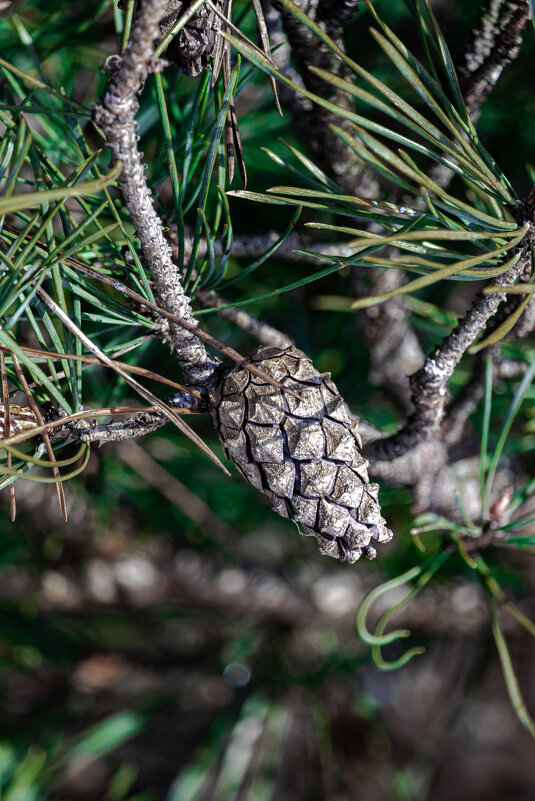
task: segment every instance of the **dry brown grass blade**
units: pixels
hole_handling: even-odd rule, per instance
[[[231,97],[225,125],[227,170],[229,185],[233,181],[235,170],[236,157],[243,186],[245,188],[247,184],[247,178],[242,145],[238,127],[237,117],[235,109],[234,101]],[[214,59],[212,81],[212,88],[222,71],[223,77],[223,86],[226,91],[231,72],[231,50],[229,42],[225,40],[223,36],[218,35]],[[231,19],[232,11],[232,0],[225,0],[221,12],[217,13],[215,6],[209,3],[210,7],[216,12],[221,22],[221,31],[225,28]]]
[[[226,131],[226,141],[227,163],[229,183],[233,180],[236,159],[243,187],[246,188],[247,184],[247,175],[241,138],[239,131],[237,116],[233,97],[231,98],[229,104],[225,127]],[[230,79],[232,67],[231,64],[231,54],[230,45],[224,49],[222,67],[224,88],[226,88]]]
[[[25,376],[21,368],[16,355],[12,353],[13,364],[23,390],[28,400],[29,405],[39,425],[43,427],[44,423],[40,409],[32,394]],[[67,513],[65,497],[60,474],[58,467],[54,466],[52,468],[53,477],[57,479],[56,484],[56,489],[61,512],[66,523],[67,519]],[[54,463],[56,461],[52,446],[46,428],[42,433],[43,438],[50,462]]]
[[[128,287],[122,282],[104,275],[74,257],[66,256],[64,262],[88,276],[120,292],[135,301],[189,331],[206,344],[212,347],[242,367],[271,385],[283,390],[298,399],[298,394],[286,386],[278,382],[251,363],[241,354],[205,332],[199,327],[188,322],[155,304]],[[6,224],[3,226],[16,234],[21,234],[15,227]],[[36,242],[46,253],[46,245],[41,239]],[[111,360],[105,357],[108,364]],[[70,324],[70,318],[66,318]]]
[[[103,275],[96,270],[87,266],[78,260],[68,257],[64,260],[83,273],[111,287],[139,303],[163,316],[192,333],[208,345],[212,347],[239,365],[264,381],[298,398],[298,394],[294,392],[286,386],[275,380],[251,363],[248,359],[238,352],[210,335],[197,326],[187,322],[176,315],[169,312],[140,295],[120,281]]]
[[[109,359],[114,365],[128,372],[133,373],[169,386],[200,399],[201,393],[172,380],[162,376],[150,370],[113,359]],[[110,365],[104,362],[99,358],[95,356],[91,357],[86,355],[67,353],[60,353],[41,349],[26,347],[20,347],[21,351],[27,355],[36,358],[44,358],[54,360],[66,359],[83,362],[88,365],[99,365],[105,367],[110,367]],[[0,344],[0,351],[5,351],[10,352],[8,347]],[[64,373],[59,373],[58,378],[63,377]]]
[[[232,120],[232,112],[236,113],[232,96],[229,101],[229,105],[225,122],[225,139],[228,179],[230,185],[234,179],[236,150]],[[231,74],[231,60],[230,47],[224,48],[222,63],[223,86],[226,91]]]
[[[267,57],[271,59],[271,51],[268,31],[263,12],[262,6],[260,0],[252,0],[253,8],[257,22],[261,41],[264,52]],[[277,91],[276,82],[274,76],[269,77],[270,82],[276,106],[281,117],[283,115]]]
[[[277,66],[271,57],[271,53],[267,54],[244,35],[242,31],[233,24],[230,19],[224,17],[221,11],[209,0],[207,0],[207,4],[212,11],[224,22],[224,27],[228,28],[233,34],[243,41],[255,52],[261,57],[264,62],[267,58],[274,69],[277,69]]]
[[[239,131],[234,101],[231,97],[225,124],[227,170],[229,185],[233,181],[235,170],[235,164],[237,158],[239,171],[244,189],[247,184],[247,177],[242,144]],[[223,36],[219,35],[217,41],[213,70],[212,87],[222,71],[224,91],[227,88],[231,73],[231,50],[229,42],[225,40]],[[221,30],[228,26],[233,27],[230,22],[232,13],[232,0],[225,0],[221,12],[218,12],[210,2],[210,7],[217,13],[221,21]]]
[[[212,87],[214,87],[220,73],[223,61],[224,52],[229,49],[230,45],[222,36],[218,36],[215,50],[212,77]],[[225,24],[225,20],[231,18],[232,8],[232,0],[225,0],[222,6],[222,12],[221,27],[223,28]]]
[[[114,364],[112,360],[95,345],[68,316],[61,307],[40,287],[36,292],[44,303],[63,324],[86,348],[106,364],[125,380],[137,393],[151,404],[155,406],[193,442],[218,466],[229,476],[230,473],[217,456],[195,432],[182,420],[175,410],[168,406],[119,367]]]
[[[3,427],[3,435],[4,440],[8,438],[10,431],[11,424],[10,417],[10,403],[8,386],[4,353],[0,351],[0,365],[2,392],[2,397],[4,410]],[[16,498],[13,483],[8,486],[10,512],[10,518],[13,523],[16,517]],[[7,465],[8,469],[12,469],[12,454],[6,450],[7,460]]]

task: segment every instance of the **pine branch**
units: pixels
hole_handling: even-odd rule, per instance
[[[522,0],[491,0],[481,15],[480,27],[474,33],[473,39],[466,49],[465,65],[458,68],[468,112],[472,120],[476,121],[486,100],[497,82],[504,68],[516,58],[520,49],[523,29],[529,17],[528,3]],[[475,360],[471,377],[462,394],[448,409],[442,428],[442,439],[450,444],[460,440],[467,420],[483,396],[483,383],[484,365],[487,353],[483,353]],[[535,325],[535,299],[533,299],[513,330],[516,337],[527,336]],[[511,363],[497,360],[494,365],[495,377],[516,377],[522,373],[524,363],[515,363],[514,369]],[[429,175],[440,187],[447,188],[453,176],[453,171],[440,164],[431,166]],[[512,312],[520,299],[509,299],[507,312]],[[511,375],[507,375],[507,369],[512,369]]]
[[[102,129],[111,152],[113,162],[122,161],[123,167],[119,183],[140,244],[143,262],[150,272],[156,292],[164,309],[192,325],[197,325],[181,283],[179,272],[171,257],[171,250],[164,236],[162,222],[154,209],[153,198],[145,177],[145,171],[138,148],[137,124],[135,118],[139,105],[136,95],[140,92],[149,73],[161,69],[165,62],[153,60],[154,42],[159,34],[159,24],[167,7],[167,0],[144,0],[122,61],[116,58],[111,63],[112,73],[102,100],[93,110],[93,120]],[[171,323],[169,330],[168,345],[179,361],[187,382],[199,386],[209,386],[214,383],[218,362],[208,355],[202,342],[191,332]]]
[[[421,365],[423,358],[417,339],[407,320],[403,301],[395,299],[383,305],[365,311],[359,318],[360,327],[370,353],[372,384],[388,388],[403,412],[410,410],[410,393],[405,376],[415,371]],[[295,93],[285,92],[283,84],[280,91],[283,101],[289,93],[293,103],[298,101],[293,118],[316,158],[317,163],[350,194],[378,197],[379,189],[376,178],[365,169],[353,150],[345,145],[329,126],[333,123],[342,128],[348,127],[347,122]],[[307,68],[314,65],[346,79],[350,76],[339,58],[321,42],[289,12],[281,7],[281,17],[289,44],[295,55],[303,82],[307,88],[343,108],[352,108],[352,102],[347,94],[326,83]],[[330,3],[302,0],[296,3],[343,48],[343,27],[357,7],[359,2],[336,0]],[[399,271],[371,271],[364,272],[371,275],[374,294],[404,283],[404,274]],[[362,295],[362,270],[353,268],[349,275],[351,288],[355,297]]]
[[[300,74],[292,63],[292,51],[286,34],[282,27],[280,13],[272,4],[271,0],[263,0],[264,13],[270,42],[272,47],[272,58],[280,73],[289,79],[296,85],[302,87],[303,82]],[[280,83],[277,89],[280,100],[285,111],[291,116],[294,127],[303,135],[306,121],[313,112],[313,103],[301,94],[294,91],[285,84]]]
[[[101,444],[113,442],[122,442],[127,440],[141,438],[159,429],[169,422],[163,414],[156,412],[144,412],[128,419],[106,423],[88,422],[84,420],[68,425],[69,435],[75,440],[87,443],[96,443]]]
[[[525,15],[528,4],[523,0],[490,0],[489,6],[482,15],[480,29],[474,32],[474,38],[467,48],[464,89],[469,115],[475,120],[504,67],[516,58],[520,49],[522,31],[527,19]],[[410,362],[415,363],[422,356],[414,333],[407,323],[403,324],[403,302],[393,300],[377,309],[373,307],[365,311],[362,327],[372,358],[372,380],[377,384],[386,386],[392,389],[398,405],[404,406],[409,399],[409,388],[405,376],[413,373],[416,368],[406,369]],[[387,271],[385,277],[373,276],[373,293],[385,291],[381,284],[392,284],[386,289],[392,289],[404,282],[404,273]],[[447,188],[454,174],[448,167],[437,163],[430,168],[429,177],[443,188]],[[518,336],[526,336],[535,324],[535,298],[516,326]],[[359,280],[357,275],[352,282],[359,296]],[[489,81],[483,88],[480,84],[484,71]],[[423,210],[425,205],[421,197],[414,206]],[[472,402],[466,406],[467,417],[474,409]],[[399,204],[412,202],[406,197],[400,197]],[[455,431],[459,432],[458,425],[452,421]],[[480,377],[476,375],[473,380],[478,384]],[[506,47],[507,42],[514,42],[514,46]],[[394,336],[399,329],[399,337]]]
[[[349,194],[357,193],[363,171],[363,164],[353,151],[333,131],[330,126],[335,124],[344,128],[349,127],[346,121],[317,105],[301,99],[297,104],[292,98],[290,107],[296,127],[301,133],[317,164],[328,174]],[[338,57],[292,14],[277,1],[273,0],[274,7],[279,10],[283,27],[303,83],[306,88],[342,108],[352,109],[352,101],[347,94],[327,83],[311,71],[309,67],[317,67],[344,78],[348,77],[348,70]],[[359,0],[335,0],[329,3],[318,0],[296,0],[296,5],[325,30],[338,46],[343,47],[343,27],[359,4]],[[283,91],[280,96],[285,102],[287,93]]]
[[[390,459],[383,459],[367,452],[368,445],[378,439],[380,432],[375,426],[363,420],[359,420],[359,428],[367,458],[369,459],[369,472],[373,478],[383,481],[392,486],[404,486],[410,488],[414,488],[426,474],[435,474],[447,460],[447,450],[445,444],[435,441],[422,443],[398,458]]]
[[[68,415],[55,416],[45,422],[41,416],[40,422],[33,413],[32,408],[2,403],[0,407],[0,422],[4,423],[10,413],[11,422],[9,437],[2,437],[2,446],[9,446],[24,442],[37,436],[50,436],[54,441],[61,440],[101,444],[139,438],[151,433],[169,422],[169,418],[156,407],[114,406],[97,409],[89,409]],[[166,406],[179,410],[181,415],[207,411],[203,402],[183,392],[179,392],[166,401]],[[137,413],[132,416],[106,423],[97,423],[98,416],[112,416],[128,414]]]
[[[98,423],[94,420],[89,421],[85,419],[77,420],[66,424],[65,428],[71,437],[78,441],[89,443],[96,442],[100,445],[111,442],[121,442],[133,439],[138,439],[152,433],[167,424],[169,421],[167,416],[154,407],[122,420],[118,420],[107,423]],[[191,414],[206,412],[205,399],[199,393],[191,394],[186,391],[179,391],[165,401],[166,406],[178,410],[180,414]]]
[[[467,48],[464,89],[469,113],[474,120],[479,115],[481,108],[505,66],[518,56],[522,31],[527,18],[525,12],[528,7],[525,0],[508,0],[503,9],[503,0],[491,0],[487,12],[483,13],[480,30],[475,32],[473,41]],[[413,370],[405,368],[411,361],[415,363],[421,355],[414,332],[406,322],[403,327],[403,304],[399,301],[390,301],[378,310],[373,307],[365,312],[362,327],[372,358],[372,377],[375,371],[375,383],[389,387],[393,390],[398,405],[404,406],[408,400],[409,388],[404,376],[412,374]],[[447,188],[453,176],[454,172],[438,162],[430,168],[429,177],[441,187]],[[384,291],[377,283],[393,284],[388,290],[404,282],[404,273],[388,271],[384,278],[373,276],[373,292]],[[517,328],[522,324],[522,335],[526,335],[535,324],[535,302],[532,309],[527,310]],[[424,202],[421,198],[415,207],[424,209]],[[484,73],[488,78],[484,87],[480,84]],[[400,335],[392,345],[391,341],[398,329]],[[358,290],[358,276],[353,281],[353,286]],[[399,203],[409,203],[408,198],[400,198]],[[514,46],[507,48],[505,43],[514,41]],[[397,320],[397,326],[392,324]]]
[[[506,298],[505,292],[489,295],[478,293],[470,309],[456,327],[443,341],[426,360],[423,367],[410,378],[414,410],[403,427],[392,436],[372,442],[367,446],[365,455],[369,458],[384,460],[399,458],[420,443],[436,436],[445,413],[448,384],[455,368],[480,332],[484,330],[488,321],[494,316],[500,305]],[[493,285],[501,287],[511,286],[524,271],[527,260],[531,258],[529,243],[524,240],[522,244],[523,254],[515,266],[497,278]]]
[[[461,71],[461,85],[470,117],[475,121],[479,115],[483,104],[489,95],[505,67],[517,57],[522,41],[522,31],[529,19],[530,12],[528,0],[490,0],[482,15],[480,28],[475,32],[473,42],[467,49],[465,69]]]
[[[277,258],[302,264],[317,265],[317,259],[312,256],[295,251],[312,248],[320,254],[342,257],[351,253],[343,243],[322,243],[314,242],[299,232],[293,230],[277,248]],[[256,259],[274,245],[279,238],[279,234],[273,230],[265,233],[235,234],[232,243],[232,257],[236,259]],[[178,255],[178,238],[177,229],[174,224],[169,224],[169,230],[166,235],[172,250],[172,256],[175,260]],[[186,262],[191,256],[194,239],[192,229],[185,225],[184,238],[184,258]],[[199,260],[207,255],[207,247],[206,238],[201,238],[197,252]],[[221,257],[224,252],[224,246],[219,238],[213,244],[215,257]]]

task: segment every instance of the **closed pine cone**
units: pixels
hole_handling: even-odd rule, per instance
[[[360,453],[361,444],[357,421],[350,418],[330,374],[320,374],[306,355],[296,348],[259,347],[249,360],[267,375],[291,389],[295,396],[268,383],[239,366],[226,375],[210,398],[211,411],[224,449],[247,481],[268,496],[275,511],[296,521],[303,533],[317,537],[321,553],[352,563],[364,556],[374,558],[376,553],[370,541],[387,542],[392,536],[381,514],[378,498],[378,486],[369,482],[366,461]]]

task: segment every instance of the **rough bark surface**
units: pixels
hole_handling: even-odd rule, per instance
[[[123,59],[114,59],[108,67],[111,76],[101,103],[93,108],[93,119],[103,131],[114,162],[122,161],[123,169],[119,178],[119,184],[140,244],[143,261],[149,270],[162,307],[191,325],[197,325],[191,310],[189,298],[184,293],[178,268],[172,261],[171,249],[164,236],[162,222],[154,208],[153,197],[145,176],[145,169],[138,146],[137,123],[134,119],[139,107],[137,95],[141,90],[149,72],[158,69],[162,62],[153,62],[154,44],[159,35],[159,25],[167,6],[166,0],[145,0],[135,26]],[[169,329],[168,344],[180,363],[186,382],[196,386],[207,386],[213,382],[218,362],[208,355],[202,342],[192,333],[171,322]]]

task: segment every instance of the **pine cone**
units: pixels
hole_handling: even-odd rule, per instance
[[[352,563],[364,556],[374,558],[376,553],[369,541],[387,542],[393,537],[380,513],[377,485],[369,483],[366,460],[361,456],[357,421],[350,418],[330,374],[320,374],[306,355],[296,348],[259,347],[249,360],[265,373],[294,392],[298,397],[265,382],[242,367],[235,367],[210,395],[210,408],[225,452],[248,482],[268,496],[275,512],[295,520],[303,534],[316,536],[321,553]]]
[[[208,58],[214,53],[217,36],[221,26],[221,22],[218,16],[206,6],[201,6],[197,13],[189,19],[187,23],[173,40],[165,52],[165,57],[180,67],[185,75],[196,78],[202,71],[212,69]],[[188,10],[191,4],[190,0],[170,0],[167,15],[160,24],[161,37],[165,36],[172,28],[179,16]],[[214,0],[214,4],[221,12],[222,6],[221,0]]]
[[[9,404],[9,424],[7,432],[4,433],[9,437],[13,436],[25,430],[30,430],[37,427],[39,423],[30,407],[24,407],[14,404]],[[4,403],[0,403],[0,438],[3,438],[5,425],[6,413],[6,408]]]

